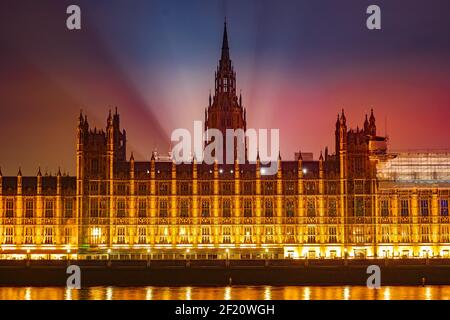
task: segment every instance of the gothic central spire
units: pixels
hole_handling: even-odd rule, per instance
[[[227,24],[225,20],[224,25],[223,41],[222,46],[222,52],[221,59],[223,62],[228,61],[230,60],[229,49],[228,41],[227,28]]]
[[[241,129],[246,130],[246,124],[245,111],[242,104],[242,98],[238,98],[236,94],[236,73],[234,72],[232,62],[230,58],[227,25],[225,20],[223,32],[221,55],[218,66],[215,73],[215,88],[213,98],[210,97],[208,106],[205,112],[205,129],[219,129],[225,137],[227,129]],[[237,153],[236,154],[237,139],[234,146],[235,148],[235,157]],[[224,148],[223,155],[226,155],[226,151]],[[243,142],[245,146],[245,138]]]
[[[222,95],[220,94],[230,95],[231,98],[236,95],[235,80],[235,75],[230,57],[229,48],[227,28],[227,22],[224,23],[224,28],[222,46],[222,51],[221,56],[218,67],[216,73],[216,78],[215,95]]]

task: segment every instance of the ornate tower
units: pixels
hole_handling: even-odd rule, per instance
[[[205,112],[205,129],[219,129],[224,139],[223,161],[225,162],[226,158],[226,129],[234,129],[232,130],[242,129],[244,133],[246,129],[246,113],[242,103],[242,96],[237,97],[236,90],[236,75],[230,57],[226,22],[225,21],[224,28],[221,57],[215,75],[215,90],[213,98],[209,97],[209,104]],[[234,136],[234,155],[233,159],[235,159],[237,154],[237,143],[242,142],[246,153],[246,147],[244,135],[238,137]]]

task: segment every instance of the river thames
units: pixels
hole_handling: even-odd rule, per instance
[[[78,290],[61,287],[0,287],[0,300],[448,300],[450,296],[450,286],[388,286],[377,289],[371,289],[361,286],[251,286],[228,286],[224,287],[91,287]]]

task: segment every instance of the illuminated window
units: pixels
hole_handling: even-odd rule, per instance
[[[183,218],[188,218],[189,216],[189,201],[187,200],[181,200],[180,205],[180,217]]]
[[[449,212],[448,207],[448,200],[446,199],[441,199],[439,203],[440,207],[440,215],[443,216],[447,217]]]
[[[449,226],[447,225],[441,225],[440,230],[440,242],[444,243],[448,243],[449,241]]]
[[[330,182],[327,182],[327,193],[330,194],[336,194],[337,192],[337,183],[332,181],[328,181]]]
[[[290,200],[286,200],[285,205],[286,218],[290,218],[294,217],[295,208],[294,205],[294,201]]]
[[[138,230],[138,243],[141,244],[146,244],[147,242],[147,231],[145,227],[139,227]]]
[[[159,227],[159,232],[158,230],[159,238],[159,243],[162,244],[167,244],[168,242],[168,228],[166,227]]]
[[[223,79],[223,84],[224,92],[228,92],[228,79],[226,78]]]
[[[315,203],[315,199],[309,198],[307,201],[307,216],[310,217],[315,217],[316,215]]]
[[[119,183],[118,185],[117,183],[117,194],[122,195],[126,195],[127,193],[127,185],[123,183]]]
[[[410,227],[407,225],[402,225],[400,229],[399,238],[399,242],[407,243],[410,242]]]
[[[25,217],[28,218],[33,218],[34,216],[34,200],[32,199],[27,199],[25,205]]]
[[[315,226],[308,226],[307,229],[307,242],[310,243],[315,243],[316,241],[316,230]]]
[[[223,199],[223,206],[222,210],[223,216],[224,218],[228,218],[231,217],[231,201],[229,199],[225,199],[224,201]]]
[[[144,199],[140,199],[138,203],[138,217],[141,218],[145,218],[147,215],[147,201]]]
[[[274,186],[274,182],[270,181],[266,181],[268,182],[264,183],[264,194],[270,195],[274,194],[274,190],[275,190]]]
[[[117,217],[120,218],[124,218],[126,215],[126,201],[123,199],[119,199],[117,202]]]
[[[383,225],[381,230],[382,234],[382,242],[385,243],[389,243],[390,241],[390,227],[385,225]]]
[[[425,243],[431,242],[430,241],[430,228],[427,224],[426,226],[421,226],[421,241]]]
[[[328,228],[328,243],[337,243],[337,228],[334,226]]]
[[[14,227],[5,227],[4,230],[4,244],[13,244],[14,238]]]
[[[252,227],[245,227],[244,230],[244,243],[252,243]]]
[[[5,217],[8,218],[13,218],[14,216],[14,200],[12,199],[7,199],[6,202],[6,206]]]
[[[265,203],[265,217],[268,218],[272,218],[273,216],[273,204],[272,200],[267,200]]]
[[[91,229],[91,238],[90,243],[94,245],[100,244],[101,243],[102,231],[100,227],[94,227],[92,228]]]
[[[316,183],[312,181],[309,181],[305,183],[305,186],[306,194],[315,194],[316,187]]]
[[[253,192],[253,183],[251,182],[244,182],[244,194],[252,194]]]
[[[222,240],[224,244],[230,244],[231,242],[231,228],[229,227],[223,227],[222,230],[223,240]]]
[[[125,227],[118,227],[117,230],[117,243],[120,244],[125,244],[126,238],[126,232]]]
[[[162,195],[168,195],[169,191],[169,187],[167,183],[160,183],[159,186],[159,194]]]
[[[181,227],[179,230],[180,239],[180,243],[185,244],[189,243],[189,240],[188,229],[184,227]]]
[[[73,214],[73,199],[65,199],[64,204],[64,214],[65,218],[71,218]]]
[[[64,243],[66,244],[70,244],[71,242],[71,227],[66,227],[64,230]]]
[[[227,195],[233,194],[232,193],[232,187],[231,183],[230,183],[225,182],[221,184],[221,188],[222,194]]]
[[[203,182],[201,185],[201,190],[203,195],[209,195],[210,193],[210,183],[208,182]]]
[[[271,227],[265,227],[265,242],[268,243],[273,243],[274,241],[274,232],[273,227],[269,226]]]
[[[388,217],[390,212],[389,207],[389,200],[385,199],[381,200],[380,204],[381,216],[384,217]]]
[[[188,183],[183,182],[179,184],[179,188],[180,192],[178,192],[182,195],[188,195],[190,194],[190,190],[189,185]]]
[[[363,243],[365,242],[364,227],[362,226],[357,226],[353,227],[353,241],[356,243]]]
[[[99,204],[99,216],[104,217],[109,217],[109,210],[107,210],[108,206],[107,203],[108,203],[106,199],[100,199]]]
[[[421,216],[428,216],[429,214],[429,201],[426,199],[421,199],[420,202],[420,212]]]
[[[363,194],[364,192],[364,181],[362,180],[355,180],[354,185],[355,188],[354,191],[356,194]]]
[[[45,218],[53,218],[54,203],[53,200],[46,200],[45,203]]]
[[[291,181],[287,182],[286,181],[285,188],[285,193],[288,194],[295,194],[295,187],[294,182],[289,182]]]
[[[44,230],[44,244],[53,244],[53,228],[49,227],[45,227]]]
[[[203,244],[207,244],[210,243],[210,227],[204,226],[202,226],[201,230],[202,238],[202,242]]]
[[[145,183],[139,183],[138,188],[139,193],[143,195],[147,193],[147,184]]]
[[[159,203],[159,217],[162,218],[167,218],[168,216],[168,202],[165,200],[160,200]]]
[[[98,195],[98,182],[91,182],[89,186],[91,196],[92,195]]]
[[[209,201],[205,200],[203,200],[202,203],[202,217],[208,217],[210,216],[210,212]]]
[[[287,226],[286,229],[286,233],[285,231],[286,237],[286,243],[295,243],[295,228],[291,226]]]
[[[360,197],[356,197],[355,200],[355,216],[360,217],[364,216],[364,198]]]
[[[335,217],[337,214],[337,203],[336,199],[329,199],[327,203],[328,205],[328,213],[329,217]]]
[[[409,215],[409,200],[407,199],[401,199],[400,202],[400,212],[402,217],[408,217]]]
[[[93,198],[95,199],[90,199],[90,217],[95,218],[97,218],[99,215],[99,203],[97,198]]]
[[[252,200],[250,199],[245,199],[244,202],[244,217],[249,218],[253,217],[252,216]]]
[[[25,230],[25,244],[33,244],[33,238],[34,228],[32,227],[26,227]]]

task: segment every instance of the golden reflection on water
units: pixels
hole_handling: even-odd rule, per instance
[[[215,287],[115,287],[109,286],[107,287],[93,287],[79,290],[60,287],[0,287],[0,300],[204,300],[208,299],[217,300],[344,300],[448,300],[450,296],[450,286],[388,286],[377,289],[371,289],[361,286],[266,286],[237,286]]]

